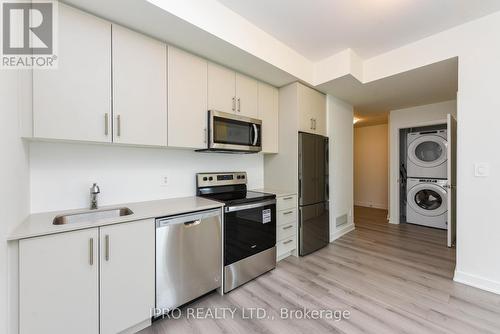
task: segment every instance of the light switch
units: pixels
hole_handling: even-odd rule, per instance
[[[490,172],[490,165],[487,163],[475,163],[474,166],[475,173],[475,177],[485,177],[489,176]]]

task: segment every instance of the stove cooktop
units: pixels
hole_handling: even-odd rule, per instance
[[[253,191],[239,191],[235,192],[216,193],[200,195],[202,197],[218,201],[223,202],[227,205],[231,205],[247,203],[251,202],[262,201],[268,199],[273,199],[277,197],[273,194]]]

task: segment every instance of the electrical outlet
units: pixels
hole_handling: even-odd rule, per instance
[[[168,186],[168,176],[162,176],[160,181],[160,185],[164,187],[167,186]]]

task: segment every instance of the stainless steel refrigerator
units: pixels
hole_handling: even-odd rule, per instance
[[[309,254],[325,246],[329,243],[329,209],[328,194],[329,190],[328,179],[328,138],[322,136],[299,132],[299,173],[298,177],[299,185],[299,255],[302,256]]]

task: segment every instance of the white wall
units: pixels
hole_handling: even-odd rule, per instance
[[[334,240],[347,231],[352,230],[353,226],[353,110],[352,106],[332,96],[327,95],[327,108],[328,130],[330,153],[330,163],[329,167],[330,183],[330,241]],[[345,214],[348,214],[348,224],[340,229],[336,229],[336,218]]]
[[[388,209],[388,125],[386,124],[372,126],[360,127],[354,129],[354,204],[358,206],[371,207],[382,209]]]
[[[389,222],[395,224],[399,224],[399,185],[397,181],[399,177],[399,129],[421,126],[446,123],[447,114],[452,114],[456,116],[457,106],[457,101],[447,101],[439,103],[391,111],[389,115],[389,206]]]
[[[92,183],[97,182],[100,188],[99,204],[104,205],[195,195],[195,176],[196,172],[243,171],[248,172],[249,188],[259,188],[263,186],[263,158],[261,154],[251,154],[245,155],[202,153],[186,150],[130,147],[103,145],[52,143],[37,142],[31,144],[30,150],[31,170],[31,211],[37,212],[88,207],[89,203],[89,190]],[[163,176],[168,178],[167,186],[161,186]]]
[[[14,289],[8,285],[10,278],[7,274],[11,264],[11,253],[14,247],[6,242],[6,237],[10,230],[22,220],[29,213],[29,171],[28,148],[20,139],[18,123],[18,73],[13,70],[0,70],[0,150],[1,154],[0,169],[0,184],[1,188],[0,195],[0,333],[7,333],[9,323],[7,319],[13,309],[9,309],[8,304]]]
[[[500,252],[500,226],[497,222],[498,200],[492,190],[500,188],[500,154],[492,154],[495,150],[491,147],[500,142],[500,132],[498,126],[500,119],[500,104],[498,84],[500,76],[500,46],[498,42],[500,35],[500,11],[493,14],[421,40],[364,62],[365,80],[374,80],[392,75],[452,57],[458,57],[458,87],[457,160],[457,264],[455,272],[455,280],[500,294],[500,262],[498,256]],[[490,176],[481,178],[474,175],[474,163],[486,163],[490,165]]]

